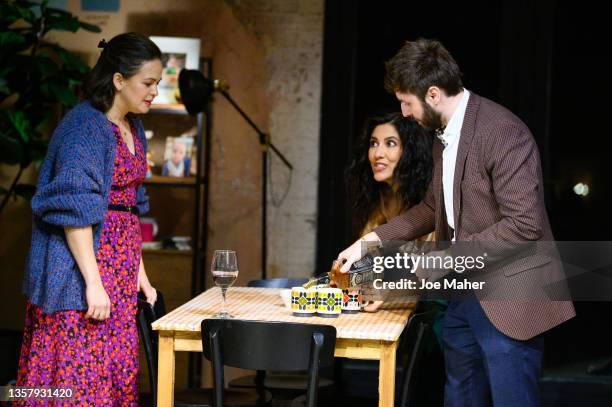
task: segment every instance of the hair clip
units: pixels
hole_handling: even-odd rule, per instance
[[[105,40],[106,39],[102,39],[98,44],[98,48],[104,49],[107,48],[108,44]]]

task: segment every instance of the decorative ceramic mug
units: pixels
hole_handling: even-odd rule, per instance
[[[291,309],[294,316],[303,316],[305,317],[312,316],[316,313],[317,295],[317,290],[310,288],[306,289],[306,288],[300,286],[291,288]]]
[[[323,317],[338,317],[342,310],[342,290],[338,288],[321,288],[317,290],[317,310],[318,316]]]
[[[343,289],[343,299],[342,312],[350,314],[359,312],[361,309],[363,304],[361,290],[360,288]]]

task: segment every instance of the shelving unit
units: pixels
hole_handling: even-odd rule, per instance
[[[202,272],[202,263],[206,248],[206,211],[207,193],[206,189],[207,167],[208,134],[205,127],[206,114],[201,112],[194,118],[189,117],[183,105],[153,105],[147,117],[143,119],[147,130],[151,129],[155,131],[157,116],[170,116],[171,123],[176,123],[177,134],[189,127],[191,121],[195,121],[196,133],[194,144],[196,151],[196,175],[183,178],[154,175],[145,181],[145,186],[150,196],[151,215],[160,225],[160,236],[185,235],[184,225],[191,224],[191,229],[190,233],[192,250],[187,251],[163,249],[159,250],[149,249],[142,251],[146,263],[147,257],[167,255],[176,256],[192,256],[190,282],[190,297],[194,296],[203,289],[204,279]],[[185,207],[192,203],[190,210],[191,216],[183,220],[183,225],[179,222],[169,222],[166,216],[173,217],[177,215],[168,210],[168,205],[176,204]],[[162,133],[162,138],[156,134],[150,143],[154,149],[155,144],[165,146],[165,138],[171,135]],[[187,189],[188,193],[177,193],[175,189]],[[167,117],[164,120],[168,132],[169,122]],[[190,298],[175,298],[176,301],[187,300]],[[163,293],[168,292],[162,287],[158,287]],[[160,150],[158,145],[156,154],[160,155]],[[155,276],[151,275],[151,280],[155,281]],[[184,116],[180,120],[175,116]],[[164,295],[171,296],[175,294],[169,293]],[[172,133],[173,137],[180,135]],[[158,166],[164,161],[158,161]]]
[[[153,176],[146,179],[145,184],[150,203],[150,211],[145,217],[154,217],[159,226],[157,239],[172,236],[191,236],[191,250],[157,249],[142,249],[143,259],[147,273],[153,285],[161,291],[165,298],[167,310],[170,311],[205,290],[205,262],[207,242],[208,184],[210,153],[211,116],[210,108],[194,117],[190,116],[182,104],[153,104],[148,114],[141,117],[146,130],[153,130],[154,136],[149,142],[149,149],[153,154],[156,165],[153,169]],[[166,143],[166,137],[177,137],[195,126],[196,130],[194,145],[196,149],[196,175],[187,177],[171,177],[159,175]],[[186,354],[177,359],[177,384],[193,386],[198,379],[199,370],[194,360],[190,360]],[[209,78],[211,73],[211,59],[201,58],[201,70]]]
[[[185,177],[183,178],[169,177],[154,175],[146,180],[145,185],[164,185],[178,187],[193,187],[196,183],[197,180],[196,177]]]

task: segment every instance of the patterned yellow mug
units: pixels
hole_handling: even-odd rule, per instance
[[[323,317],[338,317],[342,311],[343,298],[343,294],[341,289],[337,288],[321,288],[317,290],[317,310],[318,316]]]
[[[291,288],[291,309],[294,316],[306,317],[310,316],[314,316],[316,311],[317,297],[317,293],[316,289],[310,288],[307,289],[303,287],[298,287]]]

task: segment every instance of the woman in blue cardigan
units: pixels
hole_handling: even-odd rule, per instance
[[[148,202],[142,185],[146,172],[146,141],[142,124],[132,114],[146,113],[155,97],[162,70],[160,50],[151,40],[137,33],[126,33],[100,43],[101,54],[84,87],[85,99],[65,116],[53,134],[45,161],[41,167],[37,191],[32,201],[33,217],[32,241],[24,283],[24,291],[28,298],[24,336],[17,382],[19,386],[55,386],[72,388],[78,405],[137,405],[138,337],[136,326],[137,294],[141,290],[152,305],[156,299],[156,292],[148,280],[141,256],[141,239],[138,215],[148,211]]]

